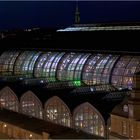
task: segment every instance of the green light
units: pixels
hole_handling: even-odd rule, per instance
[[[49,78],[48,78],[50,82],[55,82],[57,80],[53,77]]]
[[[77,86],[81,86],[81,81],[74,81],[74,85]]]

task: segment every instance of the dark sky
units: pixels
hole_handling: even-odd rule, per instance
[[[74,16],[76,4],[76,1],[47,1],[43,2],[39,1],[27,1],[19,2],[15,1],[15,2],[11,1],[13,2],[0,2],[0,29],[24,28],[37,27],[58,27],[60,28],[69,26],[73,24],[74,22]],[[111,1],[97,1],[99,2],[91,1],[79,1],[79,5],[81,16],[81,23],[89,23],[116,22],[120,22],[126,21],[131,22],[140,22],[140,2],[138,1],[133,2],[131,1],[115,1],[117,2]]]

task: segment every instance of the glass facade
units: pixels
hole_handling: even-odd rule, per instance
[[[103,56],[100,54],[96,54],[98,55],[92,55],[88,60],[84,66],[84,68],[82,74],[82,80],[85,84],[89,85],[93,85],[97,82],[95,81],[93,81],[93,77],[94,69],[95,69],[97,64],[101,59]]]
[[[140,26],[139,25],[129,26],[128,25],[124,26],[112,25],[111,27],[110,25],[108,26],[101,25],[101,26],[92,25],[91,23],[91,25],[87,24],[84,24],[84,26],[80,25],[76,26],[71,26],[64,29],[58,29],[57,32],[68,32],[83,31],[89,31],[87,32],[91,31],[95,32],[93,31],[118,31],[121,30],[119,31],[125,30],[123,31],[128,30],[140,30]]]
[[[33,69],[36,61],[40,54],[40,52],[28,51],[24,51],[26,52],[21,53],[17,60],[16,61],[14,67],[14,74],[16,75],[20,75],[28,78],[33,77]]]
[[[19,54],[19,52],[15,51],[7,51],[3,53],[0,57],[0,75],[12,75],[14,70],[14,65],[15,61]]]
[[[111,81],[114,86],[119,87],[127,88],[131,89],[133,86],[133,76],[135,72],[140,70],[140,57],[138,56],[124,56],[122,57],[121,57],[115,66],[115,67],[112,74],[112,79]]]
[[[43,77],[43,68],[46,62],[47,62],[49,58],[49,56],[50,58],[52,53],[50,52],[46,52],[48,53],[43,53],[38,59],[38,60],[35,65],[34,70],[34,75],[36,78],[40,78]]]
[[[89,91],[89,94],[97,92],[103,93],[106,92],[107,96],[99,96],[105,101],[116,99],[120,100],[128,93],[124,91],[124,95],[120,92],[110,92],[112,91],[116,91],[116,88],[124,88],[133,89],[133,77],[136,72],[140,72],[140,56],[125,55],[105,54],[99,54],[64,52],[51,52],[29,51],[6,51],[0,55],[0,80],[4,77],[17,76],[22,76],[26,78],[35,78],[43,83],[40,87],[48,88],[49,83],[45,83],[47,80],[52,83],[52,88],[56,83],[56,89],[64,85],[66,87],[72,85],[72,87],[69,91],[74,94],[81,93],[87,94]],[[0,107],[17,112],[22,113],[31,117],[34,117],[55,123],[64,126],[73,128],[84,131],[91,134],[96,135],[103,137],[106,137],[106,129],[105,122],[102,116],[99,111],[87,102],[82,104],[75,108],[73,114],[68,107],[59,97],[55,96],[47,100],[44,106],[35,94],[30,91],[27,92],[22,95],[19,102],[17,97],[19,92],[17,92],[17,96],[9,87],[4,87],[0,92]],[[125,123],[122,123],[123,133],[125,135],[126,128]],[[123,106],[123,111],[128,112],[127,106]],[[130,114],[132,117],[132,112],[130,108]],[[28,82],[32,83],[33,80],[32,79]],[[78,92],[76,87],[80,87]],[[65,94],[68,95],[67,91]],[[76,89],[75,92],[73,89]],[[11,83],[7,83],[11,85]],[[68,104],[70,107],[72,106]],[[17,87],[13,86],[15,88]],[[133,138],[133,132],[132,135]]]
[[[68,67],[73,59],[75,55],[75,53],[69,53],[65,55],[64,56],[60,61],[57,69],[57,79],[61,81],[66,81],[67,79],[66,74],[67,76],[67,71]]]
[[[18,112],[19,106],[18,98],[17,97],[13,91],[8,87],[3,88],[0,92],[0,106],[3,108],[7,108],[5,109],[11,110],[17,112]]]
[[[40,101],[36,96],[35,94],[30,91],[29,91],[25,93],[24,93],[21,98],[20,101],[20,109],[21,113],[31,116],[41,119],[43,118],[43,110],[42,105]]]
[[[55,52],[57,53],[53,53],[50,57],[49,59],[45,64],[43,68],[43,77],[45,77],[50,81],[56,81],[56,76],[57,66],[61,58],[64,54],[65,53],[61,53]]]
[[[74,121],[74,128],[80,129],[88,133],[95,134],[93,135],[98,135],[104,137],[105,126],[104,121],[101,115],[92,105],[88,103],[86,103],[79,105],[74,111],[73,119]]]
[[[6,87],[1,90],[0,91],[0,107],[17,112],[20,112],[31,117],[35,117],[41,119],[42,119],[68,127],[71,127],[76,129],[80,129],[88,133],[101,136],[104,137],[105,133],[105,127],[104,120],[101,115],[93,106],[88,103],[87,102],[82,104],[75,108],[73,114],[72,114],[67,106],[59,97],[55,96],[54,96],[47,100],[43,109],[42,105],[40,101],[36,96],[35,94],[30,91],[27,92],[22,95],[20,99],[20,103],[19,104],[18,99],[14,92],[8,87]]]
[[[70,54],[66,54],[60,62],[59,67],[58,65],[57,77],[59,80],[64,81],[70,81],[81,80],[81,75],[83,67],[85,63],[85,62],[89,56],[91,54],[84,54],[80,53],[82,54],[68,53]]]
[[[67,81],[80,80],[81,78],[81,74],[80,73],[82,72],[82,68],[84,64],[84,63],[86,60],[88,56],[87,57],[87,53],[86,55],[82,54],[76,54],[68,66],[66,72],[66,79]]]
[[[110,76],[111,71],[118,57],[119,56],[106,55],[96,54],[98,55],[94,55],[90,57],[90,58],[85,65],[84,70],[82,74],[82,79],[84,83],[88,85],[103,84],[109,84]]]
[[[59,98],[56,96],[55,96],[51,98],[46,102],[45,107],[45,111],[44,116],[45,120],[48,120],[58,124],[70,127],[71,125],[71,115],[69,110],[65,103]]]
[[[60,60],[64,54],[64,53],[55,52],[51,53],[53,52],[47,52],[49,53],[42,54],[38,60],[35,66],[34,72],[34,76],[36,77],[45,78],[49,81],[56,81],[56,73],[58,64]]]
[[[16,51],[7,51],[3,53],[2,53],[0,57],[0,72],[1,76],[14,76],[12,75],[18,76],[22,76],[26,78],[44,78],[50,82],[68,81],[76,82],[80,83],[79,86],[83,85],[83,82],[86,85],[90,85],[111,84],[118,88],[127,88],[132,89],[133,85],[133,76],[135,72],[139,72],[140,70],[140,56],[136,56],[126,55],[125,56],[106,54],[96,54],[80,53],[76,53],[70,52],[72,53],[60,52],[46,52],[28,51],[24,51],[20,52]]]

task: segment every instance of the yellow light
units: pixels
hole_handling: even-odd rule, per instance
[[[29,137],[32,138],[32,134],[30,134]]]
[[[5,123],[4,125],[5,129],[7,126]]]

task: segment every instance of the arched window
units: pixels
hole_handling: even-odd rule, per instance
[[[11,110],[17,112],[18,112],[19,106],[18,98],[17,97],[13,91],[8,87],[3,88],[0,92],[0,106],[9,110]]]
[[[124,105],[123,106],[123,110],[124,112],[128,112],[129,108],[128,110],[128,105],[126,104]]]
[[[21,98],[20,101],[20,109],[21,113],[31,116],[42,119],[43,118],[42,105],[40,101],[36,95],[30,91],[29,91],[25,93],[24,93]]]
[[[103,136],[104,138],[105,130],[105,124],[104,120],[102,116],[91,104],[87,103],[84,103],[80,105],[76,108],[75,108],[73,116],[74,127],[78,129],[80,129],[88,133],[90,133],[96,135]]]
[[[70,127],[71,125],[71,114],[68,107],[67,106],[61,99],[56,96],[55,96],[51,98],[45,103],[45,112],[44,114],[45,120],[48,120],[58,124]]]

